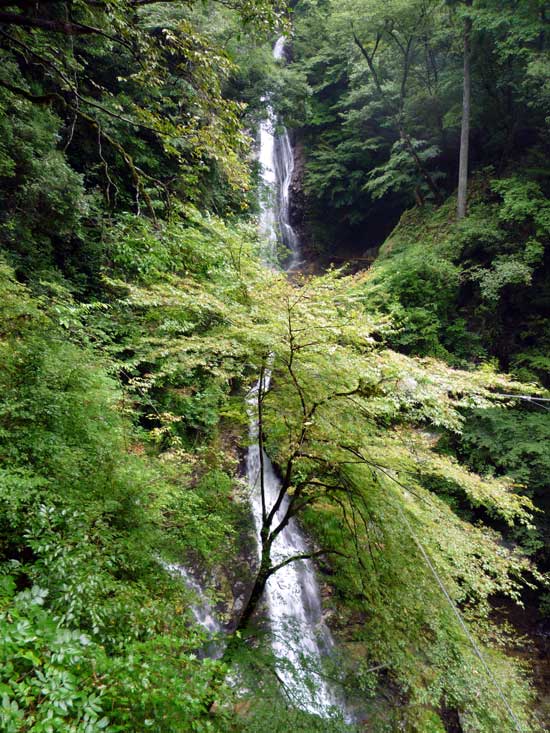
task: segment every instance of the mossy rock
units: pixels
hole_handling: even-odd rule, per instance
[[[408,709],[405,719],[405,726],[404,730],[408,733],[445,733],[446,729],[439,715],[432,709],[420,707],[417,707]]]

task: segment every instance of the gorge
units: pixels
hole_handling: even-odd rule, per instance
[[[0,729],[8,733],[396,733],[546,733],[550,716],[548,673],[550,534],[549,310],[550,306],[549,39],[547,10],[539,0],[111,0],[4,0],[0,9]]]

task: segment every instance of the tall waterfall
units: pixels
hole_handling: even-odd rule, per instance
[[[265,595],[272,635],[272,648],[279,662],[278,673],[294,703],[308,712],[327,715],[336,702],[330,687],[322,676],[322,661],[333,645],[330,633],[322,618],[320,590],[316,580],[312,561],[300,560],[291,563],[280,569],[268,580]],[[284,128],[276,137],[274,111],[269,107],[267,120],[260,127],[260,157],[265,187],[271,193],[263,207],[261,223],[264,236],[272,257],[280,242],[290,251],[287,261],[287,271],[300,265],[299,240],[289,221],[289,191],[294,163],[289,136]],[[258,383],[251,392],[248,401],[251,443],[247,457],[247,472],[251,490],[253,512],[259,546],[262,521],[261,470],[257,409]],[[292,519],[276,539],[272,549],[272,561],[275,565],[289,557],[306,553],[311,549],[296,520]],[[279,494],[281,483],[268,456],[263,452],[263,480],[265,501],[267,513],[272,508]],[[274,58],[281,59],[284,51],[284,39],[280,38],[274,48]],[[274,528],[285,514],[289,502],[286,498],[279,511]],[[269,374],[262,385],[262,393],[266,392],[269,386]]]

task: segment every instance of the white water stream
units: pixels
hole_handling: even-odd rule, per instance
[[[322,675],[322,662],[333,646],[331,635],[322,617],[321,598],[312,563],[309,559],[291,562],[271,576],[266,586],[265,595],[272,635],[272,648],[279,662],[278,673],[287,694],[297,706],[311,713],[327,715],[337,703],[333,692]],[[288,133],[284,128],[275,136],[275,117],[272,109],[268,106],[268,119],[263,122],[260,129],[260,158],[264,185],[268,192],[262,210],[261,221],[262,233],[269,248],[268,256],[272,264],[276,257],[277,245],[282,244],[291,253],[285,257],[287,272],[300,265],[299,239],[290,223],[289,208],[289,193],[294,165],[293,153]],[[259,547],[262,522],[262,491],[260,449],[258,442],[259,431],[257,413],[258,382],[248,397],[251,442],[247,456],[247,475],[251,487],[252,507]],[[274,565],[290,557],[307,553],[312,550],[297,522],[292,518],[274,542],[271,560]],[[275,505],[282,484],[268,456],[263,452],[263,482],[266,513]],[[285,515],[289,501],[285,497],[273,525],[273,530]],[[283,58],[285,40],[281,37],[275,46],[274,55],[277,60]],[[262,388],[263,395],[269,389],[269,378],[266,374]]]
[[[212,635],[219,634],[222,630],[222,626],[219,621],[215,618],[209,601],[206,597],[199,583],[195,580],[184,566],[174,563],[163,565],[172,575],[180,576],[184,583],[196,596],[196,602],[190,607],[196,622]]]
[[[294,168],[294,157],[289,135],[283,126],[276,135],[276,116],[271,106],[267,105],[268,117],[260,124],[260,140],[259,159],[262,170],[262,179],[264,186],[264,194],[262,201],[260,221],[262,234],[268,246],[267,259],[270,264],[278,265],[279,259],[286,261],[286,272],[296,269],[301,263],[298,237],[290,222],[290,189]],[[275,45],[273,53],[275,59],[282,60],[284,56],[285,38],[281,36]],[[282,246],[282,258],[278,250],[278,245]]]
[[[186,587],[194,594],[195,600],[191,607],[191,611],[197,624],[206,631],[206,640],[203,647],[199,652],[199,656],[218,659],[222,656],[225,646],[223,639],[223,627],[214,614],[210,600],[207,598],[200,585],[191,574],[183,565],[176,563],[167,563],[161,560],[161,564],[172,576],[181,578]]]

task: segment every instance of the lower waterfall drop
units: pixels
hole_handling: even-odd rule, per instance
[[[322,617],[321,596],[311,560],[296,560],[281,568],[268,579],[265,594],[272,637],[272,648],[279,663],[277,671],[287,693],[298,708],[326,717],[339,705],[336,696],[322,674],[323,660],[334,646],[331,634]],[[268,105],[268,118],[260,127],[260,158],[264,186],[268,194],[262,208],[261,223],[262,234],[269,247],[267,259],[273,265],[278,244],[282,244],[290,254],[285,257],[287,273],[300,265],[299,239],[290,222],[289,205],[289,192],[294,166],[293,153],[288,133],[283,127],[279,135],[275,135],[275,113]],[[270,377],[268,373],[255,385],[248,398],[251,443],[247,456],[247,474],[251,492],[252,507],[259,548],[261,543],[262,511],[262,463],[265,506],[268,513],[275,503],[282,485],[268,456],[260,453],[257,407],[258,390],[267,391]],[[294,517],[276,538],[272,550],[272,563],[278,564],[293,556],[306,554],[312,550]],[[283,59],[285,39],[280,37],[274,48],[274,58]],[[276,515],[274,527],[284,516],[289,502],[286,497]]]

